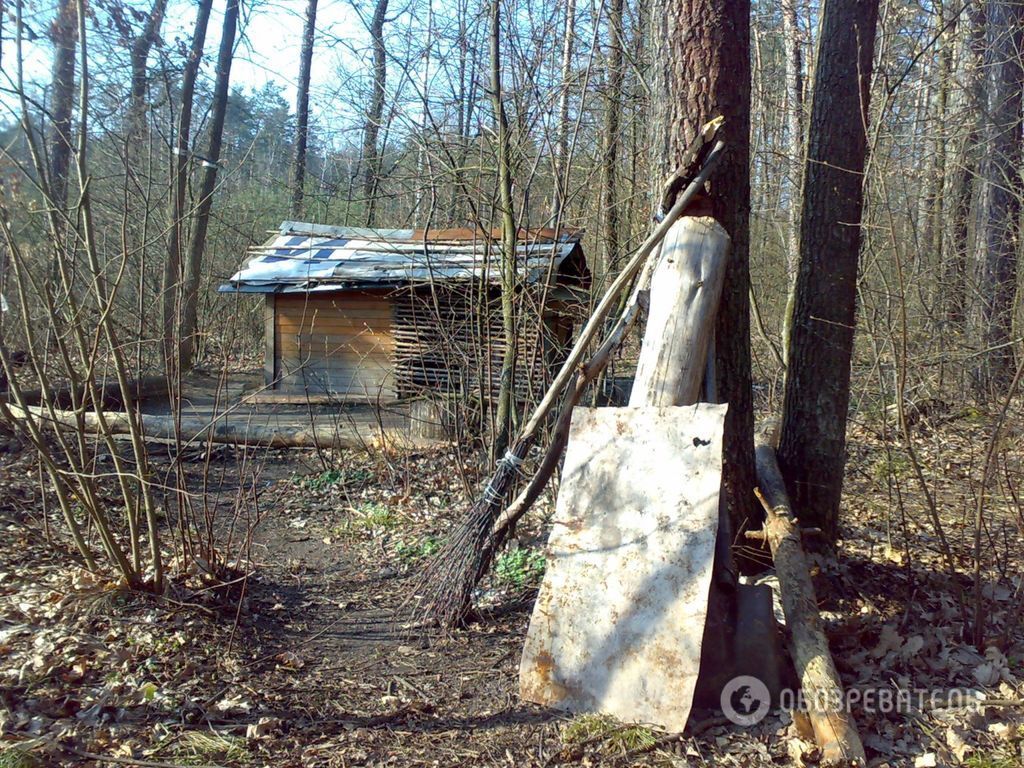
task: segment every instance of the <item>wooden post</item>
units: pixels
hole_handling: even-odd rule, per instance
[[[275,293],[266,293],[264,303],[264,384],[269,388],[274,389],[277,376],[277,368],[276,361],[278,347],[276,337],[275,306]]]
[[[698,401],[706,369],[707,353],[715,325],[714,321],[723,285],[730,238],[720,224],[710,217],[681,217],[665,237],[659,261],[652,274],[648,317],[636,374],[629,402],[629,407],[690,405]]]
[[[805,698],[809,705],[809,714],[816,741],[822,752],[821,765],[835,768],[867,765],[865,752],[851,717],[845,710],[842,684],[830,652],[827,639],[822,629],[808,564],[802,547],[800,530],[777,464],[775,444],[778,424],[771,423],[759,429],[756,438],[756,462],[759,487],[758,493],[766,512],[765,535],[772,553],[780,585],[783,608],[791,640],[792,656]]]

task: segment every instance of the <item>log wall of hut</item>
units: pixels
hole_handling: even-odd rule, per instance
[[[266,381],[273,384],[273,396],[291,399],[312,396],[373,402],[441,395],[478,398],[494,397],[499,390],[505,346],[498,289],[492,288],[485,292],[469,281],[455,285],[268,295]],[[572,322],[562,315],[548,314],[539,322],[542,313],[529,296],[524,296],[517,336],[515,390],[519,401],[531,401],[543,392],[563,344],[568,342]]]
[[[485,293],[468,282],[461,286],[452,285],[410,288],[398,291],[393,296],[395,355],[395,378],[399,397],[409,397],[445,393],[463,397],[494,396],[499,390],[505,344],[498,290],[492,288]],[[515,390],[519,400],[529,400],[544,390],[551,354],[549,333],[545,325],[538,322],[539,312],[523,312],[517,336]]]

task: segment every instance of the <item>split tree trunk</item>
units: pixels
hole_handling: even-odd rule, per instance
[[[192,146],[191,141],[191,125],[196,81],[204,47],[213,0],[204,0],[199,4],[193,37],[182,77],[181,104],[174,150],[174,162],[168,243],[162,286],[163,353],[165,370],[169,378],[175,379],[178,361],[175,330],[179,327],[181,290],[182,281],[183,243],[185,239],[185,213]]]
[[[783,608],[790,637],[793,661],[809,708],[809,714],[816,741],[822,752],[821,765],[834,768],[867,765],[864,749],[851,717],[845,710],[842,684],[832,658],[827,639],[822,629],[808,563],[801,542],[801,535],[776,460],[774,440],[775,424],[769,424],[758,433],[756,452],[758,483],[766,512],[765,535],[773,556],[780,585]]]
[[[130,42],[129,55],[131,72],[128,107],[125,122],[125,158],[124,179],[125,189],[123,222],[136,225],[122,228],[124,254],[134,253],[138,277],[136,303],[137,318],[135,327],[136,341],[135,368],[140,371],[143,367],[145,339],[152,339],[156,324],[149,309],[149,303],[153,297],[149,283],[149,257],[152,246],[151,233],[153,208],[148,194],[136,194],[153,189],[152,179],[145,170],[154,151],[147,119],[147,99],[149,80],[148,60],[152,49],[159,39],[168,0],[154,0],[142,29]]]
[[[198,300],[205,243],[217,180],[227,106],[231,66],[233,61],[234,43],[238,24],[240,0],[228,0],[223,22],[210,124],[210,139],[206,159],[203,163],[204,172],[184,277],[181,318],[178,343],[179,353],[179,371],[190,370],[194,364],[198,343]]]

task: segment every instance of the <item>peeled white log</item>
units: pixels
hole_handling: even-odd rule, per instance
[[[214,420],[194,417],[182,417],[176,425],[174,416],[142,414],[138,416],[146,439],[171,440],[179,439],[183,442],[205,442],[280,448],[351,448],[360,449],[381,448],[419,448],[439,445],[438,441],[415,437],[403,429],[367,425],[363,427],[344,424],[311,424],[300,426],[279,426],[247,422],[238,417],[229,422],[220,417]],[[89,411],[80,415],[72,411],[52,410],[32,405],[25,409],[9,404],[9,413],[16,419],[34,418],[40,425],[75,430],[82,428],[91,433],[101,432],[100,420],[95,412]],[[130,434],[130,413],[118,411],[103,411],[103,417],[109,434]]]
[[[654,270],[651,281],[649,314],[639,357],[637,370],[629,403],[629,407],[689,405],[698,401],[706,369],[708,348],[714,331],[715,317],[723,286],[730,239],[720,224],[711,217],[682,217],[671,229],[663,242],[660,259]]]

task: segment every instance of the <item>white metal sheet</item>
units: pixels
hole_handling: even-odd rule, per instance
[[[520,669],[521,695],[525,700],[575,712],[604,712],[629,722],[642,722],[672,731],[683,731],[689,712],[698,672],[717,531],[725,405],[701,404],[677,407],[575,409],[549,545],[547,571],[533,612]]]
[[[498,248],[481,240],[461,243],[440,243],[412,240],[412,230],[378,230],[319,227],[316,234],[284,232],[271,238],[267,243],[254,249],[252,258],[229,279],[235,285],[294,284],[312,280],[331,280],[341,282],[416,282],[440,279],[479,279],[485,277],[494,283],[500,280]],[[520,242],[516,249],[516,268],[526,281],[532,283],[545,279],[552,264],[556,267],[578,246],[578,237],[566,236],[556,242]],[[403,235],[405,239],[381,239],[390,235]],[[367,233],[378,235],[378,239],[367,239]]]

